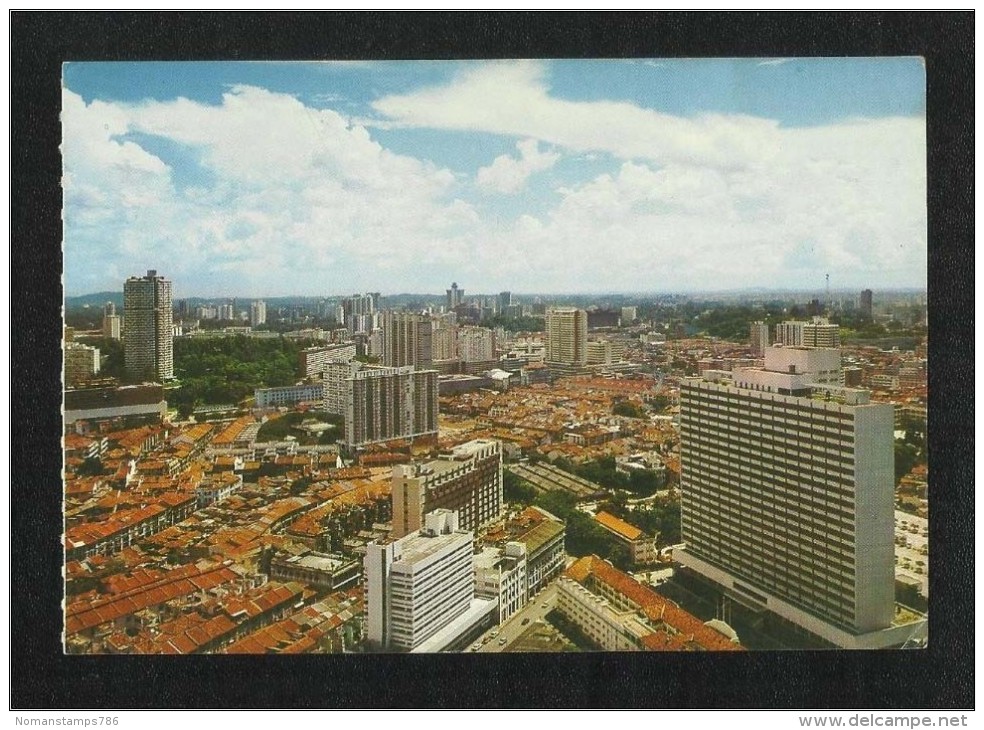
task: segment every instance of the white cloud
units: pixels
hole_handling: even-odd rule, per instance
[[[66,89],[63,113],[67,285],[70,293],[120,287],[124,277],[154,267],[174,278],[178,294],[348,293],[356,290],[439,291],[445,279],[462,281],[469,290],[572,291],[805,286],[828,273],[843,286],[919,284],[926,273],[925,128],[920,119],[855,120],[814,128],[784,128],[772,121],[739,116],[674,117],[622,102],[571,102],[551,97],[538,63],[520,62],[474,68],[447,86],[382,99],[374,106],[396,126],[422,126],[516,136],[517,150],[459,178],[450,169],[386,149],[363,124],[330,109],[315,109],[288,95],[246,86],[231,87],[217,105],[191,101],[125,103],[84,100]],[[516,195],[485,208],[468,200],[477,190],[511,194],[522,192],[532,175],[555,167],[564,149],[572,153],[552,203]],[[174,158],[129,134],[151,135],[188,154]],[[610,154],[616,160],[609,174],[596,174]],[[593,171],[575,178],[579,164]]]
[[[439,246],[458,251],[455,241],[475,220],[469,204],[455,196],[456,181],[450,170],[384,149],[363,129],[333,111],[308,108],[292,97],[250,87],[234,87],[215,106],[191,101],[86,104],[69,90],[65,94],[66,269],[72,284],[84,291],[89,284],[73,278],[74,271],[98,272],[100,261],[133,260],[135,273],[154,264],[177,279],[201,276],[204,270],[239,272],[244,279],[233,284],[227,275],[224,288],[259,286],[272,293],[319,287],[347,289],[373,285],[374,268],[384,256],[399,269],[430,259],[429,249]],[[134,143],[117,141],[126,133],[140,133],[170,140],[200,159],[203,182],[180,190],[171,179],[177,172]],[[340,274],[343,264],[347,272],[364,272],[365,282],[353,281],[350,273]],[[337,272],[337,282],[325,278],[326,272]],[[261,283],[248,280],[260,274]]]
[[[506,155],[498,156],[490,166],[479,168],[476,177],[476,182],[480,188],[506,194],[514,194],[523,190],[529,177],[533,174],[551,168],[560,158],[559,154],[552,152],[540,152],[538,142],[532,138],[518,142],[516,146],[520,153],[519,159]]]
[[[384,97],[373,103],[373,108],[394,124],[442,129],[479,131],[539,139],[575,152],[609,152],[624,159],[644,159],[659,163],[686,162],[723,167],[741,166],[752,162],[760,152],[776,142],[779,127],[774,121],[738,115],[728,116],[709,114],[690,119],[665,114],[629,103],[608,101],[574,102],[551,96],[545,80],[545,69],[540,63],[524,61],[489,64],[470,69],[447,85]]]

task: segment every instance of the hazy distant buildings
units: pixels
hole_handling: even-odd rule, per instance
[[[502,488],[502,449],[499,441],[478,439],[455,447],[449,456],[423,463],[413,463],[394,467],[392,487],[393,513],[393,536],[401,537],[421,528],[425,514],[439,508],[456,511],[461,529],[476,529],[500,517],[503,503]]]
[[[682,530],[686,548],[673,553],[680,563],[722,586],[727,594],[742,604],[771,611],[838,646],[859,648],[891,645],[899,638],[890,629],[894,613],[893,482],[893,406],[869,403],[868,392],[816,384],[830,373],[833,360],[822,350],[771,347],[765,351],[766,368],[737,370],[732,381],[687,380],[681,387]],[[815,389],[824,396],[812,398]]]
[[[343,300],[342,305],[345,326],[353,333],[370,333],[377,328],[380,297],[378,292],[361,295],[357,294]]]
[[[432,324],[429,316],[397,311],[388,311],[383,314],[381,323],[383,342],[383,364],[389,367],[402,367],[409,366],[419,369],[429,369],[433,363],[432,344]]]
[[[505,314],[507,309],[513,305],[512,293],[508,291],[499,292],[498,299],[498,308],[500,313]]]
[[[124,341],[125,370],[128,376],[135,379],[168,380],[174,377],[173,352],[172,282],[158,275],[155,270],[149,270],[145,277],[131,277],[124,283],[124,314],[126,322]]]
[[[571,307],[556,307],[546,310],[546,363],[553,364],[584,366],[587,362],[587,338],[588,320],[587,313],[583,310]]]
[[[621,313],[620,317],[622,325],[628,325],[637,319],[637,307],[633,306],[625,306],[621,308]]]
[[[104,338],[117,340],[121,339],[122,325],[120,316],[116,314],[115,305],[113,302],[107,302],[104,307],[104,311],[102,327],[102,333]]]
[[[446,290],[447,311],[452,311],[463,303],[464,291],[463,289],[459,289],[457,283],[453,282],[450,289]]]
[[[753,356],[762,357],[770,343],[768,323],[757,321],[750,324],[750,351]]]
[[[866,321],[872,321],[873,317],[873,292],[869,289],[864,289],[860,295],[860,313],[862,318]]]

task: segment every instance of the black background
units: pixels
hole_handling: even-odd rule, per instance
[[[11,366],[10,707],[17,709],[293,708],[590,707],[633,708],[972,708],[974,635],[973,434],[973,13],[930,13],[72,13],[11,12]],[[930,641],[926,651],[711,654],[643,654],[233,657],[83,657],[62,655],[60,416],[61,254],[60,66],[63,61],[132,60],[543,58],[721,56],[848,56],[919,55],[926,59],[929,193],[931,536]]]

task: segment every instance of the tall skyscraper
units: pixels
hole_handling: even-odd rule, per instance
[[[863,319],[870,322],[873,318],[873,292],[869,289],[864,289],[860,295],[860,312]]]
[[[397,311],[388,311],[383,314],[381,325],[383,333],[383,364],[389,367],[399,367],[410,366],[420,369],[430,368],[433,362],[432,345],[432,324],[429,316]]]
[[[584,366],[587,361],[587,328],[588,316],[586,311],[570,307],[554,307],[546,310],[546,363],[580,366]]]
[[[513,305],[512,293],[508,291],[499,292],[498,299],[498,307],[500,313],[504,313],[507,308]]]
[[[131,277],[124,283],[124,315],[125,319],[124,350],[125,370],[130,378],[168,380],[174,378],[173,359],[173,337],[172,282],[157,274],[156,270],[149,270],[145,277]]]
[[[103,338],[121,340],[121,320],[120,316],[116,314],[115,305],[113,302],[107,302],[104,307],[103,326],[102,324]]]
[[[266,305],[264,301],[260,300],[254,300],[250,306],[250,325],[255,327],[255,326],[266,324]]]
[[[393,535],[399,538],[423,527],[425,514],[439,508],[453,510],[457,513],[461,528],[472,530],[500,517],[503,503],[502,488],[502,450],[500,441],[479,439],[455,447],[449,456],[427,462],[395,466],[393,470],[392,495],[393,505]]]
[[[457,514],[447,510],[438,510],[428,514],[423,529],[387,544],[368,543],[364,561],[365,581],[366,638],[370,647],[377,650],[411,651],[468,611],[474,598],[473,539],[471,532],[459,529]]]
[[[457,282],[453,282],[450,289],[446,290],[447,294],[447,307],[448,311],[452,311],[462,303],[464,294],[464,290],[458,288]]]
[[[745,605],[768,610],[841,648],[886,646],[905,641],[894,628],[893,406],[868,402],[868,392],[817,383],[830,360],[823,350],[772,347],[765,350],[766,368],[737,370],[732,381],[686,380],[681,387],[682,532],[686,547],[673,553],[680,563],[718,584],[733,599]]]
[[[750,351],[753,356],[762,357],[770,343],[769,338],[769,329],[767,324],[760,321],[750,323]]]

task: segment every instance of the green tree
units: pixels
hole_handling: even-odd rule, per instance
[[[509,471],[504,469],[503,474],[503,497],[505,501],[519,503],[526,505],[532,504],[536,498],[537,493],[534,487],[526,481]]]

